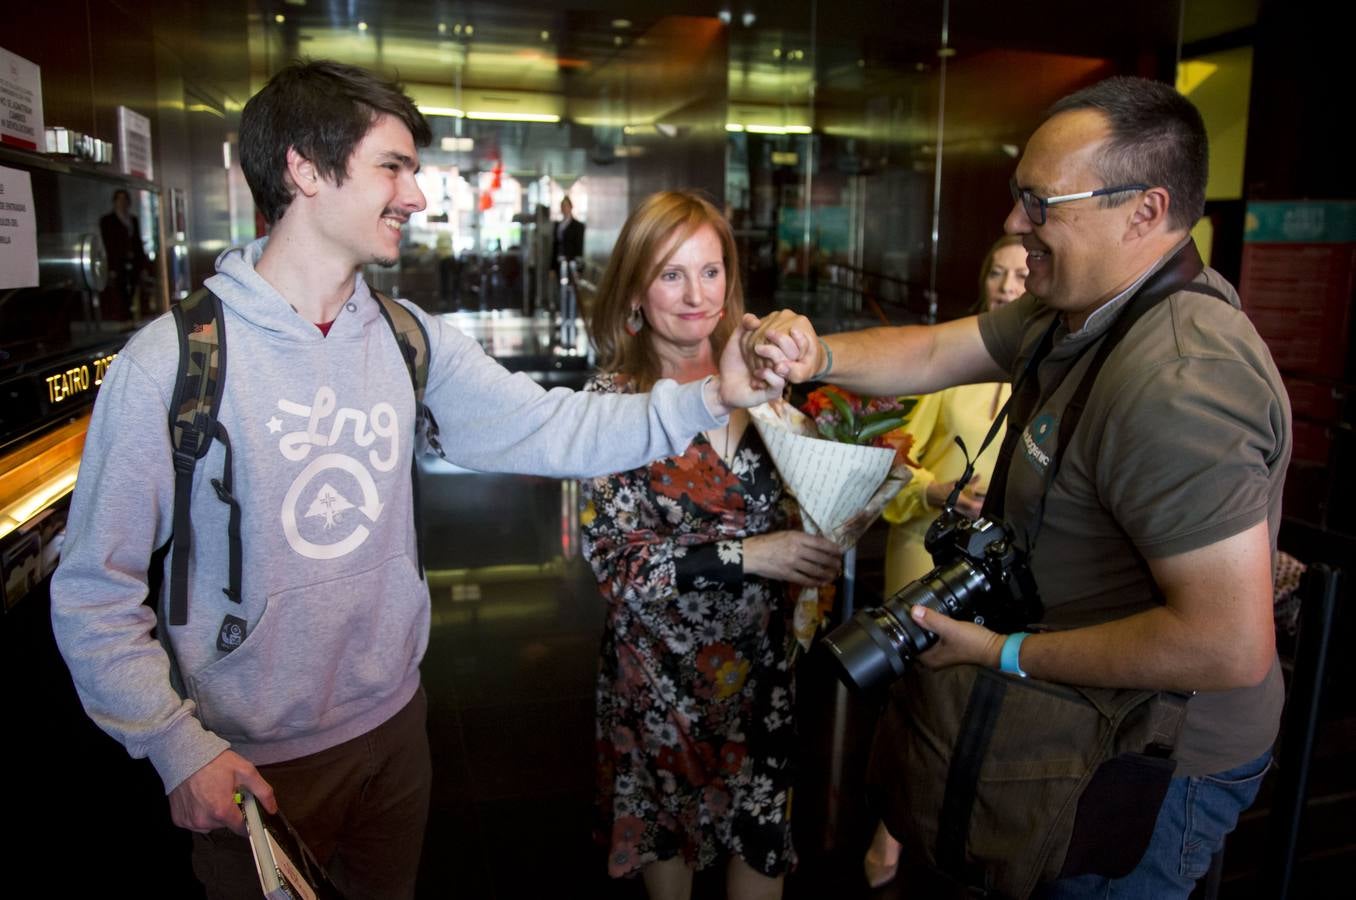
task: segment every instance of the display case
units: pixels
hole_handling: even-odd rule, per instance
[[[161,251],[159,190],[153,183],[123,176],[101,166],[0,147],[0,164],[11,178],[23,172],[31,184],[38,260],[38,285],[0,289],[0,588],[7,609],[54,566],[64,503],[74,483],[90,409],[109,364],[135,330],[165,308],[164,267]]]

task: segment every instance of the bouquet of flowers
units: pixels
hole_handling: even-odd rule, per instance
[[[751,417],[789,491],[795,496],[802,511],[803,527],[811,533],[825,535],[846,551],[856,542],[911,477],[909,469],[915,465],[907,456],[913,439],[902,427],[916,401],[908,398],[863,398],[831,385],[812,392],[802,410],[780,400],[750,410]],[[794,616],[794,633],[807,650],[833,601],[833,587],[802,589],[797,599]]]

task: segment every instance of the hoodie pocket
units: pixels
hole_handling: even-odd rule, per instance
[[[190,677],[191,690],[204,725],[228,741],[258,743],[283,741],[329,730],[374,707],[395,692],[418,665],[427,643],[429,607],[426,591],[411,560],[402,553],[367,571],[269,595],[264,613],[243,643],[234,651]]]

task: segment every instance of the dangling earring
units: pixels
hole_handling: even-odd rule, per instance
[[[643,329],[645,322],[643,315],[639,306],[632,306],[624,325],[625,329],[630,336],[634,337],[640,334]]]

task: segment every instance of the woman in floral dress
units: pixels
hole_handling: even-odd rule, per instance
[[[614,878],[641,873],[651,898],[689,897],[694,871],[727,859],[727,895],[733,898],[780,897],[785,870],[794,860],[790,828],[794,641],[787,584],[815,585],[834,578],[841,556],[834,543],[793,527],[791,502],[746,412],[738,409],[726,426],[697,437],[682,456],[585,483],[584,549],[609,605],[596,698],[600,835],[610,847],[608,867]],[[715,374],[720,353],[744,312],[735,248],[729,226],[709,202],[688,192],[664,192],[648,198],[627,220],[600,287],[590,324],[603,372],[586,389],[604,392],[644,392],[660,377],[685,382]]]

